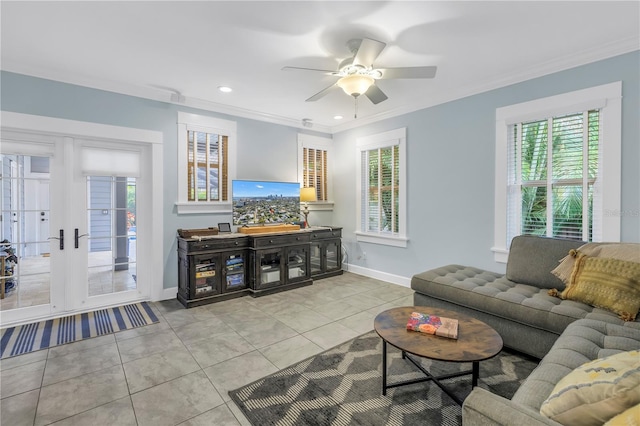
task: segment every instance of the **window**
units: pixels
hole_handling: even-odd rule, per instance
[[[302,187],[311,187],[315,188],[317,201],[309,205],[310,210],[331,210],[333,205],[331,198],[332,183],[330,170],[332,139],[302,134],[298,134],[298,179]]]
[[[303,171],[302,186],[305,187],[314,187],[316,191],[316,199],[319,201],[327,201],[327,150],[321,149],[303,147],[303,152],[302,173]]]
[[[356,235],[358,241],[368,242],[402,247],[406,247],[406,162],[405,158],[406,132],[405,127],[391,131],[358,139],[357,144],[358,180],[357,185],[360,198],[358,205],[358,223]]]
[[[506,261],[507,248],[514,236],[523,234],[591,241],[620,241],[620,218],[608,217],[606,213],[620,208],[620,82],[607,85],[498,109],[496,113],[496,214],[494,250],[498,261]]]
[[[203,131],[187,130],[187,145],[188,201],[228,201],[228,178],[227,169],[228,157],[227,153],[228,145],[228,136],[209,133]]]
[[[231,121],[180,112],[178,116],[178,176],[179,180],[178,199],[178,213],[203,213],[230,212],[231,208],[229,187],[233,170],[231,166],[235,163],[233,154],[235,150],[236,123]]]

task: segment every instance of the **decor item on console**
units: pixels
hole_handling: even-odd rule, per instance
[[[309,227],[308,218],[309,211],[308,208],[308,202],[312,202],[317,201],[316,190],[312,187],[304,187],[300,189],[300,201],[304,203],[303,215],[305,219],[304,222],[304,227],[307,228]]]

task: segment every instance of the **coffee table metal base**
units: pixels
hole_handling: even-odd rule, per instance
[[[439,376],[434,376],[404,351],[402,351],[402,358],[407,359],[419,369],[427,377],[388,384],[387,383],[387,342],[383,339],[382,356],[382,394],[386,396],[386,391],[391,388],[419,383],[427,381],[433,381],[439,387],[458,404],[462,405],[463,401],[439,381],[452,378],[472,374],[472,388],[477,386],[479,371],[479,361],[472,362],[472,369],[468,370]]]

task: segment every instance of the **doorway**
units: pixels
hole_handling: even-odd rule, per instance
[[[29,321],[140,301],[158,299],[162,292],[162,271],[150,267],[161,258],[161,239],[151,231],[162,217],[159,183],[161,179],[155,179],[163,168],[153,160],[161,159],[161,137],[158,133],[135,129],[115,128],[118,139],[113,138],[114,127],[3,112],[2,138],[0,148],[2,171],[0,179],[0,281],[7,290],[0,302],[1,327]],[[61,136],[56,130],[60,125],[66,130],[79,129],[84,133]],[[7,115],[28,129],[17,129],[7,126]]]

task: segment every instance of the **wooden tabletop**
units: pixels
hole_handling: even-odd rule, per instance
[[[432,359],[453,362],[472,362],[485,360],[493,357],[499,353],[503,346],[502,338],[496,331],[486,324],[474,318],[453,311],[425,306],[410,306],[390,309],[377,315],[374,321],[374,329],[382,339],[401,350],[415,355]],[[459,331],[458,339],[447,338],[414,331],[407,330],[406,325],[412,312],[419,312],[425,314],[434,314],[440,316],[459,320]]]

